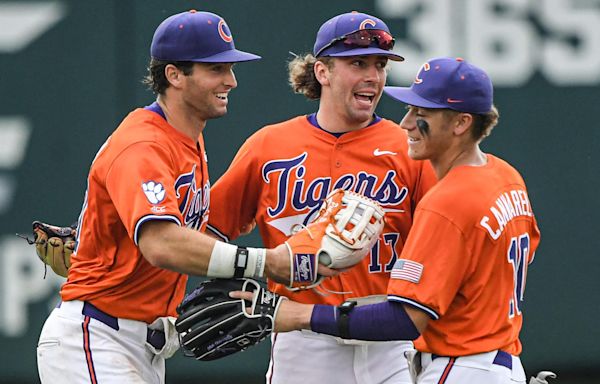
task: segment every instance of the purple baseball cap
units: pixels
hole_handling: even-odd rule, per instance
[[[318,32],[314,46],[313,53],[315,57],[342,57],[368,55],[380,55],[385,56],[392,60],[399,61],[404,61],[403,57],[392,52],[394,40],[388,27],[383,21],[376,17],[367,14],[354,11],[336,16],[323,23]],[[381,31],[381,37],[376,37],[367,41],[365,46],[360,46],[356,44],[344,42],[345,38],[350,35],[361,30],[369,30],[365,32],[377,33],[377,31]]]
[[[230,63],[257,60],[262,57],[235,49],[233,38],[230,29],[223,18],[210,12],[191,10],[173,15],[164,20],[157,28],[153,37],[150,50],[152,58],[162,61],[183,61],[217,63]]]
[[[384,92],[393,98],[409,105],[425,108],[445,108],[467,113],[484,114],[492,110],[493,98],[493,88],[491,80],[484,70],[460,58],[450,58],[445,57],[432,59],[422,65],[411,87],[394,87],[390,86],[384,87]]]

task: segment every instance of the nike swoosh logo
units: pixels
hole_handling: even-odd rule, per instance
[[[376,148],[373,153],[375,155],[373,156],[391,155],[397,155],[397,153],[395,152],[385,150],[381,150],[378,148]]]
[[[464,101],[462,100],[447,98],[447,102],[450,103],[461,103]]]

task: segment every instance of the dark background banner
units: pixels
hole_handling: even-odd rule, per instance
[[[501,113],[500,123],[483,145],[484,149],[509,161],[520,170],[526,181],[543,236],[534,264],[530,266],[524,308],[523,361],[529,374],[540,369],[557,370],[565,382],[599,382],[591,378],[600,374],[600,341],[599,238],[596,217],[600,211],[595,193],[599,190],[600,130],[596,116],[600,99],[600,3],[596,1],[554,0],[420,0],[320,1],[274,0],[168,1],[115,0],[0,1],[0,240],[0,383],[37,382],[35,348],[40,329],[50,309],[57,303],[61,279],[48,272],[47,277],[32,248],[13,234],[28,231],[34,218],[67,225],[76,219],[81,205],[89,165],[99,147],[130,109],[153,102],[153,96],[141,83],[148,60],[149,47],[154,29],[168,15],[193,8],[214,12],[226,18],[238,48],[262,55],[264,60],[235,66],[239,86],[230,94],[229,115],[209,123],[205,131],[212,182],[222,174],[245,138],[262,126],[314,111],[318,105],[292,93],[287,84],[286,62],[295,54],[311,51],[317,29],[325,20],[339,13],[355,10],[376,14],[386,22],[397,37],[396,49],[407,61],[390,66],[388,85],[409,85],[419,66],[428,58],[445,55],[461,56],[487,69],[496,85],[495,101]],[[200,363],[179,354],[168,362],[168,382],[261,382],[268,363],[269,342],[259,347],[218,362]],[[384,95],[377,113],[399,122],[405,109]],[[249,245],[261,244],[255,233],[241,242]]]

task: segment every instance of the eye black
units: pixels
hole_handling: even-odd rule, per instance
[[[429,127],[429,125],[426,121],[421,119],[417,119],[416,122],[416,124],[419,130],[422,131],[428,131]]]

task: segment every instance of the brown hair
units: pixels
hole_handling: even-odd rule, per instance
[[[314,66],[317,61],[323,62],[328,68],[332,68],[334,62],[332,58],[326,57],[316,58],[311,54],[307,54],[303,56],[297,56],[288,63],[288,77],[289,83],[295,93],[299,93],[311,100],[316,100],[321,98],[321,85],[316,78],[314,71]]]
[[[493,128],[497,125],[499,118],[499,113],[497,107],[493,104],[491,111],[485,114],[473,114],[474,120],[473,122],[472,137],[478,141],[482,141],[486,137],[490,135]]]
[[[147,69],[148,69],[148,75],[141,81],[145,84],[156,94],[163,95],[165,91],[170,85],[170,84],[165,75],[165,69],[167,65],[171,64],[173,65],[183,72],[184,75],[189,76],[192,72],[194,63],[185,61],[162,61],[152,58]]]
[[[490,135],[493,128],[497,125],[499,118],[499,113],[495,105],[493,105],[491,110],[487,113],[483,114],[468,113],[473,117],[471,133],[471,136],[475,141],[480,142],[486,137]],[[468,112],[461,112],[456,110],[450,109],[443,109],[444,113],[452,115],[456,115]]]

